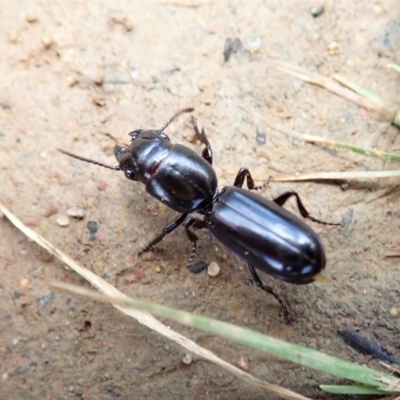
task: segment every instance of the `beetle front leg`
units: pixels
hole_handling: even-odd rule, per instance
[[[292,311],[285,301],[275,292],[271,286],[267,285],[266,285],[262,282],[255,269],[252,264],[248,264],[249,269],[253,279],[258,287],[270,294],[273,295],[282,307],[284,311],[285,315],[289,322],[293,322],[295,318]]]
[[[245,178],[247,181],[247,186],[249,190],[258,190],[263,188],[269,184],[271,177],[271,175],[263,184],[259,185],[255,185],[255,183],[251,175],[250,171],[246,168],[241,168],[237,174],[233,186],[240,187],[240,188],[243,186]]]
[[[196,253],[198,237],[197,236],[190,228],[195,229],[204,229],[206,226],[204,221],[196,219],[197,218],[189,218],[185,223],[185,227],[186,233],[188,237],[192,244],[192,250],[187,264],[187,268],[190,268]]]
[[[290,190],[282,194],[273,200],[274,202],[280,206],[283,206],[284,204],[290,197],[295,196],[297,202],[297,206],[299,211],[303,218],[306,218],[318,223],[326,225],[342,225],[339,223],[333,223],[322,221],[311,216],[302,203],[299,194],[294,191]]]
[[[166,235],[170,233],[182,224],[185,220],[188,215],[189,214],[182,214],[176,219],[165,227],[161,233],[157,236],[147,245],[141,250],[140,250],[138,254],[139,256],[145,252],[146,252],[153,249],[153,246],[160,242]]]
[[[213,159],[212,149],[207,137],[203,127],[201,133],[197,125],[196,119],[192,116],[192,122],[193,126],[196,136],[201,143],[205,145],[205,147],[202,152],[202,157],[212,165]]]

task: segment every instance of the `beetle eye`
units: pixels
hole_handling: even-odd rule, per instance
[[[158,136],[163,139],[163,140],[170,141],[170,138],[163,132]]]
[[[142,129],[138,129],[136,130],[131,132],[127,135],[130,135],[133,141],[139,134],[140,134],[144,132],[144,130]]]
[[[124,147],[116,145],[114,148],[114,154],[117,160],[118,161],[120,162],[122,158],[126,153],[126,147]]]
[[[130,179],[131,180],[135,180],[135,174],[136,164],[134,158],[130,156],[129,152],[128,150],[124,148],[120,148],[120,149],[116,149],[115,151],[117,158],[119,162],[119,166],[122,171],[124,171],[126,178]],[[122,149],[124,150],[119,153],[117,152],[121,149]]]
[[[128,179],[133,180],[134,180],[134,172],[132,170],[128,169],[124,171],[125,173],[125,175]]]

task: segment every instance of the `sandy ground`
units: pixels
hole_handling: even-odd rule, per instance
[[[394,153],[399,149],[398,129],[339,97],[275,70],[272,62],[287,61],[327,76],[337,72],[386,98],[399,98],[399,75],[385,67],[387,63],[399,61],[399,1],[325,1],[325,14],[313,19],[309,9],[319,4],[311,1],[168,1],[60,2],[0,0],[0,139],[1,201],[32,228],[125,293],[239,324],[265,333],[378,368],[379,362],[349,349],[337,334],[345,327],[358,328],[364,336],[381,341],[390,351],[400,353],[399,259],[385,257],[388,252],[400,249],[398,192],[395,180],[351,182],[346,192],[334,183],[272,183],[262,194],[270,199],[289,189],[297,190],[313,216],[334,222],[352,214],[346,227],[312,226],[323,238],[327,255],[326,284],[299,286],[284,284],[263,276],[291,305],[299,317],[294,324],[287,324],[276,301],[249,284],[247,267],[204,232],[201,236],[197,259],[219,262],[221,273],[217,278],[189,274],[185,266],[191,247],[182,230],[177,230],[162,242],[154,256],[137,257],[137,253],[175,214],[147,195],[143,186],[126,180],[122,174],[73,160],[55,151],[60,148],[115,165],[113,146],[129,142],[127,133],[135,129],[161,127],[177,110],[194,106],[199,125],[204,127],[212,144],[220,186],[232,183],[239,168],[246,165],[260,182],[268,176],[298,172],[396,169],[388,162],[292,140],[266,126],[261,120],[244,111],[241,106],[264,116],[274,116],[283,127]],[[46,282],[57,280],[88,285],[29,241],[4,218],[0,220],[0,366],[2,399],[268,399],[274,397],[195,357],[190,365],[183,364],[184,350],[106,306],[51,290]],[[331,398],[318,389],[318,384],[339,382],[333,378],[176,325],[170,325],[232,364],[245,358],[251,374],[316,398]],[[192,132],[189,115],[183,115],[166,130],[173,141],[201,150],[201,145],[189,142]],[[239,52],[224,63],[223,48],[227,38],[239,38],[248,51]],[[85,213],[83,219],[69,217],[69,225],[61,228],[59,219],[76,207]],[[98,230],[95,236],[88,231],[88,221],[96,221]]]

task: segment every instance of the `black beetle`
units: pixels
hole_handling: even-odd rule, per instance
[[[241,168],[236,177],[234,184],[218,191],[216,174],[212,167],[212,150],[204,130],[200,131],[193,117],[192,122],[197,137],[205,146],[201,156],[183,145],[173,145],[164,130],[177,116],[194,109],[185,109],[175,114],[160,130],[135,130],[129,134],[133,139],[127,148],[116,145],[114,151],[119,166],[113,166],[85,158],[60,149],[62,153],[81,160],[115,170],[122,170],[127,178],[145,184],[147,192],[181,215],[163,229],[139,254],[151,249],[167,235],[183,223],[188,237],[192,244],[192,250],[188,264],[189,268],[194,257],[198,238],[193,230],[206,228],[226,247],[247,263],[255,283],[261,288],[274,296],[283,307],[287,315],[291,318],[289,307],[273,290],[270,286],[263,284],[256,271],[258,269],[278,279],[295,284],[306,284],[314,281],[316,276],[325,268],[326,259],[322,243],[318,235],[299,218],[282,207],[292,195],[296,198],[298,208],[302,216],[316,222],[328,225],[341,225],[321,221],[309,215],[296,192],[288,191],[271,201],[251,191],[260,189],[268,184],[269,180],[257,187],[248,169]],[[196,218],[192,213],[204,215],[203,219]],[[248,190],[242,189],[246,178]]]

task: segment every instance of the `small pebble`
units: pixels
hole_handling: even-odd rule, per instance
[[[100,86],[104,83],[104,75],[102,71],[93,71],[90,76],[93,81],[94,84]]]
[[[29,283],[29,280],[25,278],[22,278],[19,283],[21,287],[27,287]]]
[[[142,260],[147,261],[152,261],[156,259],[157,258],[155,253],[153,252],[155,251],[148,251],[146,252],[141,254],[141,256]],[[141,247],[143,247],[142,245]]]
[[[107,183],[104,181],[100,181],[97,186],[97,189],[100,191],[105,191],[107,187]]]
[[[28,217],[23,220],[23,223],[27,226],[33,227],[38,226],[40,221],[39,218],[35,217]]]
[[[266,142],[266,135],[265,133],[260,131],[257,128],[256,133],[256,140],[257,144],[262,145],[264,145]]]
[[[57,215],[56,221],[59,226],[64,227],[68,226],[70,223],[68,216],[62,214],[58,214],[60,215]]]
[[[58,210],[56,206],[54,204],[50,204],[45,208],[44,213],[44,215],[46,218],[51,216],[57,214]]]
[[[54,41],[52,37],[50,36],[43,36],[41,40],[43,45],[45,49],[49,49],[54,43]]]
[[[223,54],[224,58],[224,62],[228,62],[231,56],[232,52],[232,40],[231,38],[227,38],[225,42]]]
[[[87,226],[88,229],[91,234],[95,234],[98,230],[98,223],[95,221],[88,221]]]
[[[32,303],[31,298],[30,298],[26,296],[21,296],[19,299],[18,304],[23,307],[31,304]]]
[[[390,310],[390,314],[393,318],[394,317],[398,316],[398,309],[394,307],[393,306]]]
[[[106,105],[105,100],[104,98],[100,97],[95,97],[93,98],[93,102],[96,106],[100,107],[104,107]]]
[[[182,360],[183,363],[187,365],[191,364],[192,360],[192,359],[191,355],[186,353]]]
[[[143,269],[139,268],[135,268],[131,271],[135,278],[135,280],[140,280],[146,277],[145,271]]]
[[[37,303],[38,307],[42,308],[46,306],[50,301],[54,299],[54,297],[55,297],[53,292],[50,293],[37,299]]]
[[[347,227],[351,224],[353,216],[353,209],[349,209],[351,208],[347,209],[342,218],[342,219],[341,223],[343,227]]]
[[[146,368],[143,367],[139,365],[136,365],[132,367],[132,370],[140,372],[142,372],[146,371]]]
[[[365,320],[363,318],[359,317],[357,318],[355,318],[354,322],[354,326],[359,327],[363,326],[365,324]]]
[[[195,143],[197,141],[197,137],[195,133],[191,131],[190,133],[188,132],[183,133],[182,136],[184,139],[191,143]]]
[[[8,38],[11,43],[17,43],[19,38],[19,33],[16,29],[12,29],[8,31]]]
[[[298,89],[302,87],[305,83],[305,81],[301,79],[296,78],[292,80],[292,84],[294,89]]]
[[[350,185],[348,181],[341,181],[343,182],[339,182],[339,185],[342,191],[346,191],[349,187]]]
[[[87,227],[89,231],[89,240],[95,240],[95,236],[99,228],[99,226],[97,222],[95,221],[88,221],[87,226]]]
[[[248,363],[243,356],[240,356],[237,361],[236,364],[238,367],[244,371],[248,371],[249,370],[249,366]]]
[[[62,174],[59,171],[55,170],[49,170],[48,175],[49,178],[53,179],[57,179],[61,178]]]
[[[316,6],[311,8],[310,11],[311,15],[315,18],[317,18],[318,17],[324,13],[324,5],[322,4]]]
[[[155,272],[158,273],[159,273],[163,270],[162,269],[160,266],[156,266],[155,268]]]
[[[203,261],[201,261],[194,264],[189,267],[189,271],[194,274],[198,274],[202,272],[206,269],[208,265],[207,262]]]
[[[71,75],[68,75],[66,79],[68,87],[72,87],[79,83],[79,79],[75,76]]]
[[[114,14],[111,18],[111,22],[115,24],[118,24],[124,27],[126,31],[126,32],[130,32],[134,30],[134,26],[132,22],[123,14],[121,13],[116,13],[118,14]]]
[[[220,273],[220,269],[219,265],[215,262],[211,262],[208,267],[207,270],[208,275],[212,277],[215,277],[219,275]]]
[[[223,52],[224,58],[224,62],[228,62],[230,58],[232,53],[238,53],[242,51],[243,49],[243,45],[240,39],[236,38],[235,39],[227,38],[225,42],[224,50]]]
[[[25,18],[28,23],[33,23],[38,21],[38,19],[37,15],[32,12],[30,12],[26,14]]]
[[[248,41],[243,44],[243,48],[251,53],[256,53],[260,51],[263,45],[263,40],[259,37],[253,37]]]
[[[83,209],[79,208],[71,208],[67,210],[67,215],[71,217],[79,219],[83,219],[85,216],[85,212]]]
[[[328,50],[333,52],[334,51],[338,50],[339,48],[339,47],[338,43],[334,41],[335,42],[331,42],[327,47]]]

